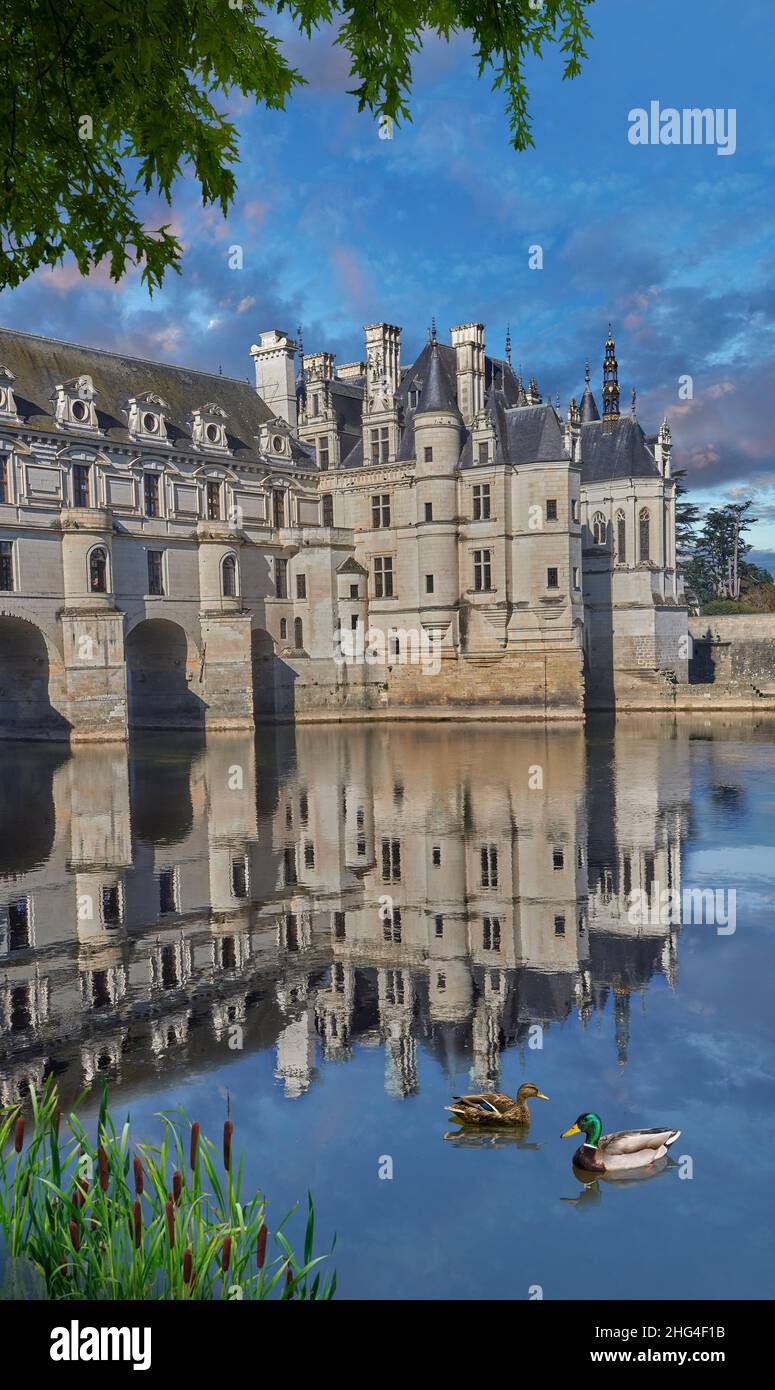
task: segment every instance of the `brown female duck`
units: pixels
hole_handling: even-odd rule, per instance
[[[529,1125],[531,1119],[527,1101],[534,1098],[549,1099],[532,1083],[522,1083],[515,1098],[505,1094],[490,1091],[453,1097],[454,1103],[445,1107],[459,1124],[492,1125]]]

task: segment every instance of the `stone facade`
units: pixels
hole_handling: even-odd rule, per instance
[[[613,708],[619,677],[682,673],[686,620],[675,569],[674,500],[667,427],[649,440],[634,417],[598,417],[589,386],[564,418],[504,360],[487,356],[481,323],[454,327],[450,346],[432,337],[410,367],[401,367],[401,330],[387,323],[367,326],[363,361],[337,368],[327,351],[304,355],[287,333],[269,331],[251,348],[256,384],[0,329],[0,735],[88,740],[125,739],[130,728],[245,729],[262,720],[433,717],[579,719],[585,702]]]

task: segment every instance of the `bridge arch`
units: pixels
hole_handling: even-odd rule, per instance
[[[142,619],[130,629],[125,640],[129,728],[141,729],[200,728],[204,725],[205,705],[199,694],[199,652],[181,625],[166,618]]]

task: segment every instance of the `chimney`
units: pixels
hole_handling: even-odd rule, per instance
[[[256,391],[276,418],[283,418],[295,431],[297,423],[294,369],[294,359],[296,344],[284,331],[271,330],[260,334],[260,345],[252,344],[250,351],[255,363],[256,381]]]
[[[371,395],[374,389],[382,380],[386,380],[392,393],[397,390],[400,380],[400,346],[401,328],[385,323],[364,326],[367,369],[367,394]]]
[[[456,355],[457,389],[458,406],[465,424],[469,427],[484,405],[484,326],[475,322],[451,328],[451,339]]]

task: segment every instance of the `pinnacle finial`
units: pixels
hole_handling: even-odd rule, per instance
[[[300,359],[303,359],[304,353],[303,345],[302,328],[301,323],[297,327],[297,335],[298,351]]]
[[[435,319],[435,313],[432,317],[431,326],[429,334],[429,341],[434,342],[437,340],[436,318]]]
[[[631,412],[634,417],[636,413],[636,389],[634,386],[632,389]]]
[[[588,359],[585,364],[585,384],[588,388],[590,385],[590,367]]]
[[[506,332],[505,347],[506,362],[510,367],[511,363],[511,347],[510,324],[507,324]]]

